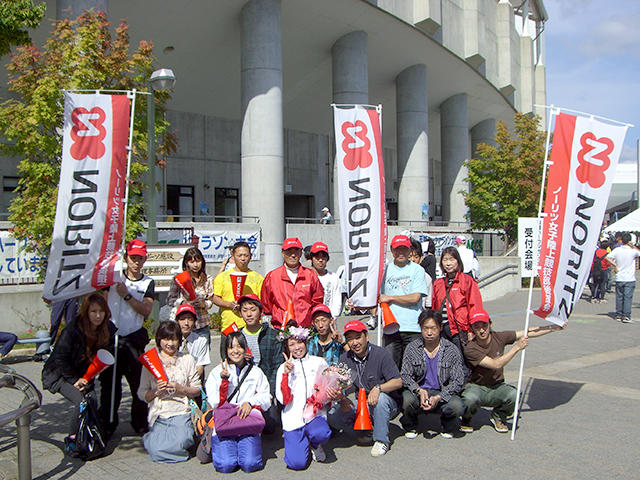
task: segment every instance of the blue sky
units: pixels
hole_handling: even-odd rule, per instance
[[[624,162],[636,162],[636,147],[640,132],[640,0],[544,0],[549,17],[545,27],[546,44],[547,90],[547,103],[598,115],[624,122],[636,125],[628,130],[621,159]]]

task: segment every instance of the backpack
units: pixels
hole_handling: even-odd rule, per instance
[[[601,278],[603,274],[602,263],[602,261],[607,254],[605,251],[605,254],[601,256],[594,254],[594,258],[591,271],[592,276],[597,278]]]
[[[94,399],[90,396],[85,396],[79,407],[79,426],[75,438],[69,437],[65,437],[65,451],[69,456],[86,460],[91,460],[99,457],[103,455],[106,449],[106,442],[104,429],[97,414],[97,410]]]

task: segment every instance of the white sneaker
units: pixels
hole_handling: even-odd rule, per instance
[[[414,439],[418,437],[418,432],[414,430],[408,430],[410,431],[405,431],[404,436],[408,439]]]
[[[371,454],[373,457],[377,457],[382,456],[386,454],[389,448],[386,444],[382,443],[383,442],[376,441],[373,446],[371,450]]]
[[[312,458],[313,460],[320,463],[325,462],[326,458],[326,455],[324,451],[322,446],[321,445],[316,448],[311,448]]]
[[[440,435],[444,438],[449,439],[453,438],[453,434],[448,432],[441,432]]]

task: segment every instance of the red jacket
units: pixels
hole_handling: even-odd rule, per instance
[[[286,312],[288,300],[292,299],[295,319],[299,326],[308,327],[312,325],[311,311],[313,307],[323,302],[324,290],[315,271],[300,265],[295,285],[291,282],[284,264],[283,265],[267,273],[263,283],[260,297],[263,305],[264,313],[272,315],[271,325],[275,328],[281,328]]]
[[[473,312],[478,308],[482,308],[482,297],[478,286],[475,280],[469,275],[462,272],[458,272],[453,281],[449,291],[449,301],[446,302],[447,313],[449,320],[450,329],[452,334],[459,333],[456,324],[463,330],[468,332],[471,331],[468,319]],[[433,294],[432,309],[439,311],[446,296],[446,290],[447,282],[446,277],[436,279],[433,286]]]

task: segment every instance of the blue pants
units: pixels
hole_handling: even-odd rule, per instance
[[[194,444],[194,432],[190,414],[184,414],[166,418],[160,417],[156,419],[153,425],[150,429],[143,437],[143,444],[153,462],[160,463],[173,463],[185,461],[189,460],[189,450]]]
[[[0,355],[4,356],[8,354],[12,349],[16,342],[17,342],[18,338],[17,336],[11,333],[7,332],[0,332],[0,343],[2,346],[0,349]]]
[[[216,471],[223,473],[230,473],[234,471],[239,467],[246,473],[257,471],[263,467],[263,463],[261,443],[261,434],[221,438],[213,434],[211,441],[211,452],[213,465]]]
[[[316,448],[329,440],[331,433],[327,420],[323,417],[316,417],[304,426],[294,430],[284,432],[284,442],[285,452],[284,459],[286,466],[293,470],[303,470],[310,464],[310,448]]]
[[[379,396],[376,407],[368,406],[373,425],[373,440],[381,442],[388,446],[390,445],[389,432],[389,423],[399,412],[398,406],[395,400],[389,395],[383,392]],[[354,425],[356,412],[353,408],[348,412],[342,412],[339,407],[329,416],[332,427],[344,431],[352,430]]]
[[[616,281],[616,315],[624,317],[631,318],[631,309],[633,296],[635,288],[635,281],[629,282],[622,282]]]

